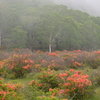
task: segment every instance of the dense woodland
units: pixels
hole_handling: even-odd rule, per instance
[[[28,48],[32,50],[32,51],[37,50],[48,51],[48,47],[50,52],[52,51],[59,50],[79,50],[77,49],[84,50],[95,50],[100,49],[100,17],[96,17],[92,16],[87,13],[76,10],[68,9],[67,6],[61,5],[57,5],[52,3],[52,0],[4,0],[0,0],[0,47],[5,48],[3,49],[20,48]]]

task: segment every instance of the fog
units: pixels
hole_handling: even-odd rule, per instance
[[[73,9],[80,10],[84,12],[86,12],[92,15],[96,16],[100,16],[100,0],[54,0],[54,3],[58,4],[62,4],[66,5],[69,9]]]
[[[67,51],[74,50],[100,50],[100,17],[95,17],[95,16],[100,16],[99,6],[100,2],[100,1],[95,0],[79,0],[51,0],[0,0],[0,47],[2,47],[5,49],[9,50],[14,48],[18,48],[22,49],[23,48],[27,48],[33,51],[36,50],[49,51],[49,52],[57,50],[57,51],[62,50],[69,50]],[[88,13],[90,14],[83,13],[79,11],[75,11],[76,8],[77,9]],[[61,6],[58,5],[60,4],[66,5],[65,7]],[[94,16],[89,16],[89,14],[94,15],[96,15]],[[74,9],[73,11],[69,9]],[[68,10],[67,7],[69,8]]]

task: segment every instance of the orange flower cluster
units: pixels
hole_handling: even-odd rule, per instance
[[[16,84],[8,83],[8,84],[1,81],[4,80],[0,78],[0,100],[5,100],[8,96],[10,93],[10,97],[11,96],[15,98],[19,97],[18,96],[16,92],[16,90],[17,90],[22,87],[24,86],[21,84]]]
[[[59,55],[53,52],[51,53],[47,53],[51,56],[54,56],[59,57]]]
[[[19,55],[17,54],[13,54],[13,56],[9,58],[4,61],[5,66],[9,68],[9,72],[15,74],[13,75],[15,79],[16,78],[23,77],[25,73],[26,73],[30,72],[31,68],[31,67],[34,63],[34,61],[30,59],[29,58],[30,55],[28,54]]]
[[[38,86],[38,89],[43,89],[44,92],[50,92],[50,93],[52,97],[56,96],[63,97],[73,97],[75,93],[76,94],[78,95],[75,95],[75,98],[78,98],[74,100],[78,100],[79,97],[78,96],[79,94],[80,98],[82,98],[80,97],[84,98],[85,94],[88,94],[90,90],[89,91],[89,87],[93,84],[92,83],[89,79],[89,75],[83,75],[85,74],[81,72],[83,71],[75,71],[74,69],[70,69],[69,71],[62,73],[57,74],[53,69],[52,71],[49,67],[47,70],[42,72],[39,77],[39,84],[38,82],[34,80],[29,83],[29,85],[33,87],[34,89],[34,86]]]
[[[68,75],[68,73],[60,73],[59,76],[61,79],[65,79]]]
[[[43,63],[47,61],[45,60],[40,61],[43,62]]]
[[[82,65],[81,63],[75,61],[73,64],[73,66],[74,66],[78,67]]]
[[[100,51],[94,51],[94,53],[99,54],[100,54]]]
[[[75,71],[72,69],[71,68],[69,74],[67,73],[69,72],[64,73],[60,73],[59,76],[59,77],[62,79],[63,83],[59,85],[63,87],[63,89],[61,89],[59,94],[61,95],[62,94],[67,95],[65,94],[69,95],[68,94],[72,96],[75,92],[77,95],[77,92],[82,95],[84,95],[86,93],[87,89],[87,87],[91,86],[92,84],[90,80],[88,79],[89,77],[89,75],[85,75],[80,71]],[[70,74],[71,72],[72,74],[71,76]]]
[[[31,67],[31,65],[27,65],[23,67],[23,69],[27,69]]]
[[[33,80],[28,84],[31,86],[36,86],[41,87],[42,85],[43,84],[39,84],[37,81]]]

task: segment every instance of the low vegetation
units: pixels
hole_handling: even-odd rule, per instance
[[[100,68],[100,51],[96,51],[90,52],[78,50],[72,51],[65,51],[67,50],[61,51],[56,51],[51,53],[47,52],[38,51],[34,52],[32,52],[26,49],[18,49],[16,50],[11,52],[7,52],[1,51],[0,62],[0,77],[1,75],[0,82],[0,100],[12,100],[10,99],[17,100],[99,100],[99,95],[100,88],[99,90],[100,82],[100,72],[99,74]]]

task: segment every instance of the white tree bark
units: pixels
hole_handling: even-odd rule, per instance
[[[49,45],[49,51],[51,54],[52,51],[52,47],[50,43]]]
[[[51,45],[52,39],[50,34],[49,43],[49,51],[51,54],[52,51],[52,47],[51,49],[52,46]]]

